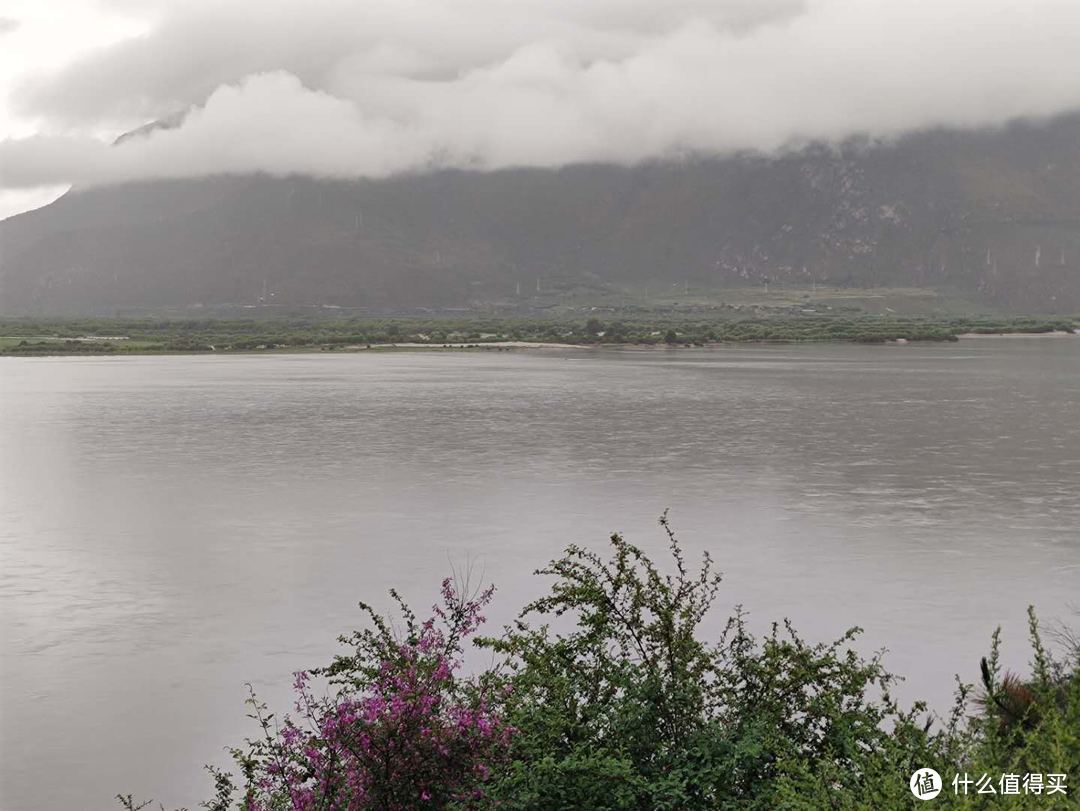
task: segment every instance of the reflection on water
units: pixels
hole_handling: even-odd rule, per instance
[[[888,645],[890,665],[908,676],[904,691],[945,705],[955,671],[971,680],[993,627],[1006,625],[1008,655],[1023,659],[1024,608],[1033,601],[1047,618],[1067,616],[1080,569],[1080,341],[1047,338],[904,347],[815,346],[673,351],[532,351],[496,353],[30,359],[0,359],[0,808],[106,808],[121,789],[192,805],[205,793],[200,764],[222,760],[221,747],[251,733],[242,706],[246,679],[282,707],[291,670],[322,663],[358,616],[354,603],[395,585],[425,605],[450,567],[471,564],[502,588],[491,619],[502,622],[540,585],[527,574],[570,541],[600,544],[614,528],[659,553],[664,545],[654,519],[666,506],[689,549],[710,548],[727,578],[715,624],[738,602],[761,624],[788,614],[807,635],[823,638],[858,622],[867,651]],[[65,763],[66,784],[55,782],[55,763]]]

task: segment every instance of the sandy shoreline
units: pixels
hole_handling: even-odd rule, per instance
[[[1048,332],[1035,333],[1021,332],[987,333],[961,333],[956,337],[963,339],[1015,338],[1070,337],[1074,337],[1079,333],[1060,330]]]
[[[772,340],[764,339],[752,341],[713,341],[699,344],[635,343],[604,343],[576,344],[552,342],[498,341],[441,343],[405,342],[390,344],[384,343],[348,347],[348,349],[385,349],[396,348],[461,349],[506,348],[533,348],[591,350],[609,348],[643,350],[663,350],[697,348],[709,348],[766,344],[831,343],[852,343],[848,341],[812,341]],[[1014,332],[988,333],[957,333],[957,339],[1044,338],[1049,337],[1077,337],[1080,332],[1056,331],[1036,333]],[[902,343],[906,344],[927,343],[916,339],[902,339],[890,341],[886,340],[881,343]]]
[[[515,348],[547,348],[576,349],[591,348],[597,345],[574,344],[547,342],[510,341],[477,341],[475,342],[417,342],[375,343],[364,345],[348,345],[347,349],[386,348],[418,348],[441,349],[459,349],[492,347]]]

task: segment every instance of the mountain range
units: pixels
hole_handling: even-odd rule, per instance
[[[336,307],[383,311],[410,308],[532,307],[557,297],[646,296],[673,285],[722,297],[726,289],[761,286],[915,287],[952,293],[1000,310],[1047,313],[1080,311],[1080,114],[1038,123],[1016,123],[993,130],[921,132],[888,142],[854,140],[839,146],[810,145],[774,156],[689,157],[634,166],[591,165],[481,172],[449,170],[377,180],[330,180],[299,177],[232,176],[133,183],[71,191],[49,206],[0,221],[0,314],[111,314],[158,308],[273,307]]]

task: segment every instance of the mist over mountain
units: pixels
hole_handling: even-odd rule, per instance
[[[141,308],[273,305],[367,308],[377,311],[423,307],[533,306],[570,292],[579,298],[681,285],[710,292],[769,283],[782,286],[921,287],[953,293],[1005,310],[1049,313],[1080,310],[1080,116],[1072,115],[1044,124],[1016,124],[993,130],[923,132],[890,142],[849,142],[841,147],[812,146],[776,157],[745,155],[624,166],[578,165],[557,169],[455,170],[355,181],[256,175],[146,181],[71,192],[47,207],[0,222],[0,314],[112,313]]]

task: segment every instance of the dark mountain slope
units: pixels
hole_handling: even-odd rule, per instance
[[[775,159],[745,156],[634,167],[591,166],[485,173],[445,172],[380,181],[343,182],[257,176],[143,183],[71,193],[48,207],[0,222],[0,313],[110,312],[131,307],[256,304],[263,295],[280,305],[324,304],[378,308],[463,306],[528,300],[537,290],[573,289],[582,292],[684,283],[710,289],[771,282],[790,285],[917,286],[953,291],[1008,309],[1047,312],[1080,310],[1080,117],[1066,117],[1042,126],[1018,125],[992,132],[931,132],[888,145],[850,144],[839,150],[812,148]]]

